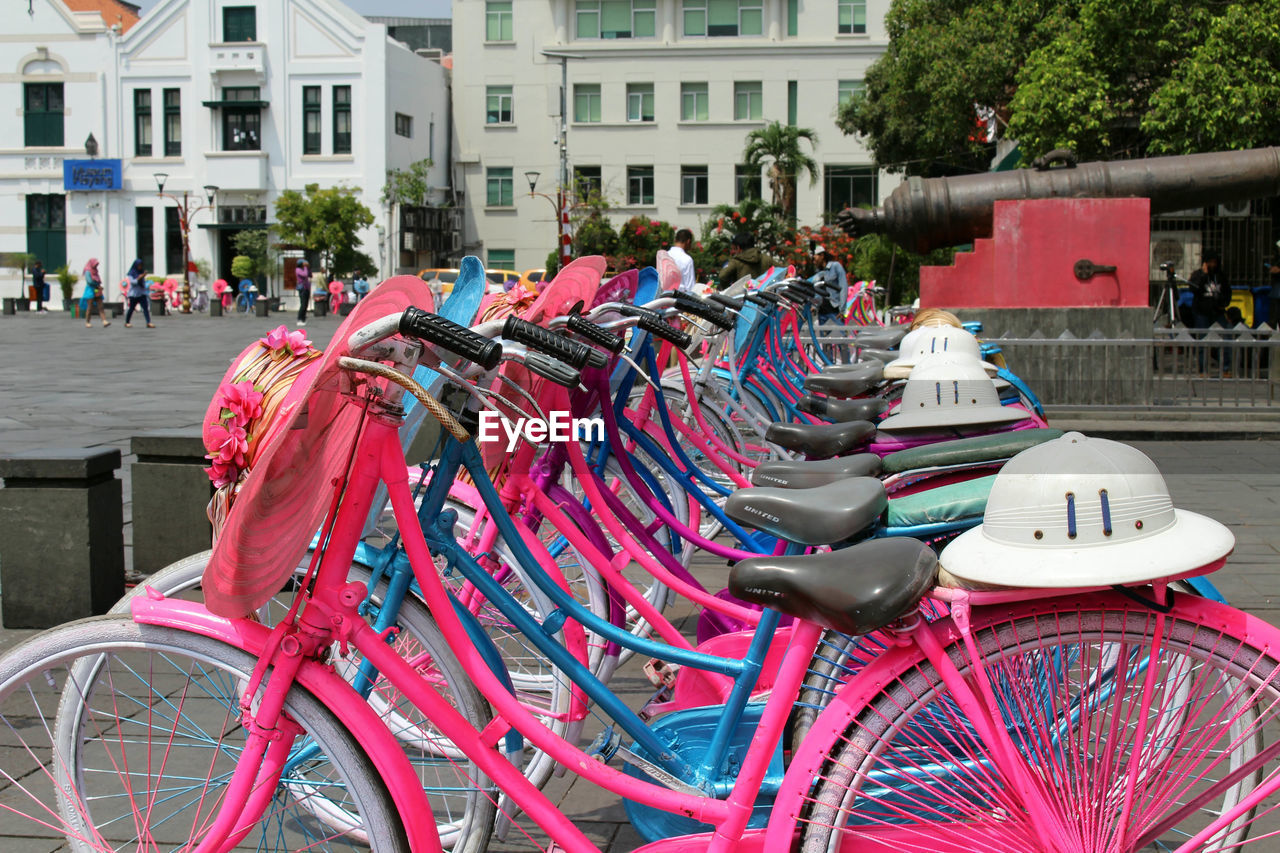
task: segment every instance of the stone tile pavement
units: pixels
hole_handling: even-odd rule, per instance
[[[159,317],[154,331],[139,325],[127,330],[119,317],[105,330],[96,324],[91,330],[72,318],[51,314],[0,317],[0,453],[50,447],[109,445],[128,453],[130,436],[147,429],[196,426],[226,366],[247,344],[284,321],[293,326],[291,315],[281,314],[268,319],[198,315]],[[1177,505],[1211,515],[1230,525],[1237,537],[1237,549],[1224,570],[1212,578],[1233,603],[1272,622],[1280,622],[1280,481],[1280,440],[1216,440],[1210,431],[1199,440],[1131,441],[1154,459],[1165,473]],[[603,848],[614,851],[630,850],[641,843],[615,796],[568,776],[551,780],[547,793]],[[651,690],[634,662],[616,676],[613,685],[638,706]],[[311,318],[306,332],[318,346],[325,346],[338,324],[337,318]],[[696,572],[712,590],[723,587],[726,570],[722,562],[703,560]],[[0,850],[28,849],[27,843],[8,835],[0,820]],[[533,849],[514,832],[506,843],[493,842],[497,851]],[[0,652],[32,632],[0,630]],[[1144,434],[1140,412],[1131,421],[1117,426],[1135,434]],[[128,527],[128,457],[123,472]]]

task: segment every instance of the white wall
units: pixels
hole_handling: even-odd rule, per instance
[[[585,124],[570,122],[567,137],[570,166],[599,165],[616,223],[637,213],[698,230],[716,203],[735,203],[735,165],[740,161],[747,133],[773,120],[788,120],[788,80],[797,83],[797,125],[817,131],[815,158],[820,165],[871,165],[872,157],[856,138],[844,136],[835,125],[838,80],[864,78],[866,69],[888,46],[882,23],[888,0],[868,3],[866,35],[837,35],[836,2],[801,2],[796,36],[786,36],[786,0],[765,0],[763,37],[684,38],[680,34],[680,0],[658,0],[655,38],[615,40],[574,39],[573,0],[521,0],[514,4],[514,40],[504,43],[486,42],[484,0],[457,0],[454,5],[454,105],[458,139],[458,172],[463,176],[467,202],[465,250],[483,257],[493,248],[516,250],[516,268],[541,267],[556,241],[555,205],[529,196],[524,171],[539,171],[538,191],[555,195],[559,175],[558,128],[560,64],[542,51],[572,53],[568,63],[568,111],[572,120],[574,83],[600,84],[602,122]],[[655,198],[653,206],[626,207],[626,177],[628,165],[653,165]],[[763,120],[733,120],[734,81],[760,81],[763,85]],[[515,205],[504,209],[486,208],[486,168],[511,167],[514,175]],[[654,84],[655,121],[643,123],[626,122],[626,88],[628,81]],[[708,205],[680,204],[681,165],[707,165],[709,172]],[[680,121],[680,82],[708,83],[709,121]],[[513,86],[514,122],[510,126],[485,124],[486,86]],[[796,193],[799,223],[816,224],[822,219],[823,186],[821,171],[814,186],[801,179]],[[881,172],[878,187],[881,198],[896,186],[897,179]]]

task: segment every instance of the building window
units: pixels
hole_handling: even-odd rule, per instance
[[[63,115],[64,111],[63,90],[63,83],[26,83],[24,87],[24,145],[29,146],[63,146],[64,140]]]
[[[182,231],[181,232],[179,211],[177,207],[170,206],[165,208],[165,272],[181,271],[184,267]]]
[[[153,151],[152,138],[152,93],[150,89],[134,89],[135,157],[150,157]]]
[[[838,32],[842,34],[866,34],[866,0],[838,0],[837,4],[838,10]]]
[[[633,122],[654,122],[654,87],[652,83],[629,83],[626,88],[627,100],[627,120]]]
[[[513,268],[515,263],[515,253],[513,249],[490,249],[487,253],[487,269],[499,269],[508,270]]]
[[[654,37],[656,30],[656,0],[576,0],[575,32],[578,39],[618,39]]]
[[[787,36],[794,36],[798,35],[799,0],[787,0]]]
[[[244,42],[256,42],[256,9],[252,6],[229,6],[223,8],[223,43]]]
[[[788,81],[787,88],[787,96],[788,124],[791,126],[797,126],[798,108],[798,81]]]
[[[182,152],[181,91],[176,89],[163,89],[164,127],[164,156],[181,156]]]
[[[486,91],[486,124],[508,124],[513,123],[513,86],[487,86]]]
[[[576,166],[573,171],[574,181],[574,187],[577,199],[584,200],[594,195],[600,195],[603,191],[602,171],[600,166]]]
[[[739,204],[748,199],[760,199],[762,195],[762,180],[760,167],[741,164],[737,164],[735,168],[735,204]]]
[[[575,84],[573,91],[574,95],[573,114],[574,121],[580,123],[595,123],[601,121],[601,84]]]
[[[322,137],[321,98],[321,86],[303,86],[303,155],[317,155],[321,153]]]
[[[681,121],[707,121],[709,116],[709,100],[708,83],[681,83]]]
[[[47,270],[51,273],[67,262],[66,247],[66,215],[65,194],[36,194],[25,195],[26,209],[26,251],[42,261]]]
[[[154,207],[136,207],[136,250],[135,257],[141,259],[146,270],[154,270]]]
[[[681,203],[685,205],[708,205],[708,166],[681,166]]]
[[[878,199],[878,172],[874,166],[841,166],[827,165],[824,169],[824,212],[828,217],[832,217],[843,209],[863,205],[874,205]]]
[[[842,80],[838,81],[838,103],[841,107],[850,102],[857,97],[861,97],[865,92],[865,80],[856,79],[854,80]]]
[[[394,130],[395,134],[406,138],[412,138],[413,134],[413,121],[412,117],[398,112],[394,116]]]
[[[763,36],[763,0],[683,0],[683,35],[688,36]]]
[[[514,205],[514,196],[513,169],[509,167],[492,167],[487,169],[486,177],[487,193],[486,205],[492,207],[510,207]]]
[[[486,16],[486,41],[513,41],[513,17],[511,0],[490,0],[485,4]]]
[[[762,105],[763,101],[762,82],[755,81],[751,82],[734,82],[734,120],[758,120],[762,118],[763,112]]]
[[[648,206],[654,204],[654,168],[650,166],[629,166],[627,170],[628,189],[627,194],[627,204],[633,206]]]
[[[233,106],[237,102],[257,102],[260,97],[260,87],[226,87],[222,90],[223,136],[222,151],[255,151],[261,149],[261,108],[257,104],[241,106]]]
[[[350,85],[333,86],[333,153],[338,154],[350,154],[352,150],[352,112],[351,89]]]
[[[429,123],[428,150],[428,157],[434,160],[435,156],[434,149],[434,133],[435,123],[433,121]]]

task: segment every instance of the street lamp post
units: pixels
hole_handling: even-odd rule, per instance
[[[529,184],[529,197],[539,196],[546,199],[555,207],[558,226],[557,235],[557,240],[560,268],[564,268],[571,260],[571,243],[566,236],[566,228],[569,210],[566,201],[565,189],[563,185],[559,187],[557,195],[554,197],[546,193],[536,192],[536,184],[541,172],[531,170],[523,173]]]
[[[207,202],[191,208],[188,190],[184,190],[180,199],[174,195],[163,192],[168,173],[153,173],[158,187],[158,197],[169,199],[175,203],[179,212],[179,223],[183,246],[183,272],[182,313],[187,314],[191,312],[191,289],[190,284],[191,256],[189,242],[191,218],[205,209],[211,209],[214,205],[216,194],[219,188],[215,185],[207,185],[203,187]]]

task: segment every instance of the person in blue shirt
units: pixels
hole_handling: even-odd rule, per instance
[[[369,285],[361,270],[357,269],[353,274],[352,284],[357,303],[365,297],[369,291]]]
[[[125,328],[131,327],[131,320],[136,308],[141,307],[148,328],[155,328],[150,313],[149,300],[150,302],[149,286],[145,276],[144,265],[142,259],[135,259],[126,275],[127,287],[126,295],[128,302],[128,307],[125,318]]]
[[[829,254],[824,246],[819,245],[814,252],[814,260],[819,270],[810,278],[823,300],[818,307],[818,325],[842,324],[843,320],[841,314],[848,287],[846,272],[842,265]],[[848,346],[838,345],[834,349],[834,355],[841,363],[848,360]]]

